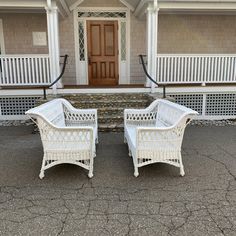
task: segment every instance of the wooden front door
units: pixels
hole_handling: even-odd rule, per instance
[[[118,21],[87,21],[87,29],[88,51],[88,64],[89,84],[92,85],[104,86],[105,85],[118,85]]]

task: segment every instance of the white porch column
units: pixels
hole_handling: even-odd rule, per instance
[[[46,7],[47,17],[47,22],[48,38],[48,42],[50,61],[50,68],[51,82],[53,82],[56,80],[60,73],[60,60],[59,43],[59,39],[58,14],[58,10],[56,6],[51,6],[47,8]],[[57,86],[58,87],[62,87],[62,83],[60,81],[59,83],[53,86],[53,92],[55,95],[56,91]]]
[[[158,33],[158,14],[159,10],[157,6],[150,4],[147,10],[147,55],[148,65],[147,69],[150,76],[155,80],[157,79],[157,53]],[[156,85],[152,83],[147,77],[146,86],[150,87],[151,85],[151,91],[153,92]]]

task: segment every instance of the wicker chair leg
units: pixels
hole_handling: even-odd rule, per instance
[[[180,167],[180,176],[183,176],[181,177],[185,176],[184,166],[182,164]]]
[[[137,177],[139,176],[138,165],[137,164],[137,160],[133,155],[134,172],[134,176]]]
[[[94,158],[93,156],[90,160],[90,164],[88,177],[91,178],[93,177],[93,166]]]
[[[93,177],[93,170],[89,170],[89,172],[88,177],[91,178]]]
[[[137,177],[139,176],[138,167],[136,165],[134,168],[134,176]]]
[[[40,171],[39,178],[42,179],[45,177],[44,170],[45,165],[45,161],[43,159],[41,169]]]
[[[183,165],[181,153],[179,153],[180,165],[180,176],[184,177],[183,176],[185,175],[184,166]]]
[[[39,178],[42,179],[45,177],[44,170],[41,170],[40,173]]]
[[[129,148],[128,153],[129,157],[132,157],[132,154],[130,149]]]

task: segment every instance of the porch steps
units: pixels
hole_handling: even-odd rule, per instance
[[[74,107],[84,109],[94,108],[98,109],[98,117],[99,131],[106,132],[118,132],[123,131],[123,114],[125,108],[144,108],[149,105],[152,99],[147,93],[120,93],[116,94],[83,94],[65,95],[61,96],[69,101]]]

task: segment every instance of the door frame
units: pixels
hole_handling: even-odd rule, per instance
[[[87,39],[87,29],[86,25],[88,20],[97,21],[95,20],[102,21],[118,21],[118,48],[119,52],[118,59],[118,70],[119,76],[118,84],[130,84],[130,10],[125,7],[96,7],[92,9],[87,7],[80,7],[74,10],[74,25],[75,47],[75,56],[76,78],[76,85],[89,85],[88,70],[88,55],[87,48],[88,50]],[[102,12],[109,13],[107,12],[115,13],[119,12],[122,13],[126,12],[126,17],[96,17],[92,16],[90,17],[84,16],[80,17],[78,16],[79,12],[86,12],[93,13]],[[126,28],[125,35],[125,52],[126,50],[125,57],[125,61],[121,55],[121,24],[125,24]],[[82,60],[80,57],[80,50],[81,52],[80,46],[79,31],[82,24],[84,39],[83,43],[84,49],[84,57]]]
[[[3,21],[4,20],[0,19],[0,40],[1,54],[5,54],[5,49],[4,34],[3,25]]]

